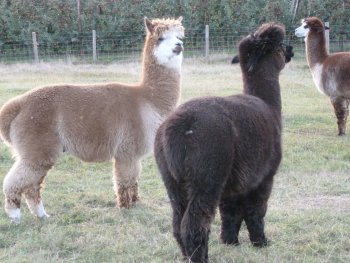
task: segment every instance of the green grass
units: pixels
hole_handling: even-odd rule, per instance
[[[213,262],[350,262],[350,133],[344,137],[338,137],[335,117],[329,99],[316,90],[305,61],[297,59],[288,64],[281,75],[283,110],[283,161],[277,174],[266,218],[266,233],[272,242],[268,248],[256,249],[250,245],[247,231],[243,227],[240,238],[241,245],[237,247],[223,245],[219,243],[220,221],[218,215],[212,226],[209,248],[209,259]],[[180,251],[172,235],[170,204],[152,155],[148,155],[143,162],[142,174],[139,180],[141,201],[130,210],[116,208],[111,178],[112,163],[85,164],[71,156],[63,156],[49,174],[43,194],[45,206],[51,217],[44,221],[34,218],[23,203],[21,224],[17,226],[10,223],[3,209],[0,209],[0,262],[182,262]],[[140,64],[80,65],[69,65],[57,63],[35,65],[23,64],[0,65],[0,105],[10,98],[34,87],[59,83],[88,83],[118,81],[128,83],[138,82],[140,69]],[[183,66],[182,102],[194,97],[208,95],[218,95],[222,96],[240,93],[242,88],[241,74],[238,66],[229,65],[230,58],[221,56],[206,62],[200,59],[185,59]],[[13,162],[10,152],[4,144],[0,143],[0,180],[2,181]],[[5,203],[2,196],[1,207]]]

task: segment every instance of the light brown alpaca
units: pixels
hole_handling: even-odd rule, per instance
[[[23,193],[31,212],[38,217],[47,217],[40,193],[41,186],[47,173],[62,153],[67,152],[87,162],[96,162],[114,160],[113,182],[118,206],[128,208],[139,198],[137,180],[141,167],[141,160],[144,155],[152,150],[156,130],[162,121],[177,105],[180,95],[180,78],[183,48],[181,39],[185,33],[180,19],[155,19],[151,21],[145,18],[147,33],[143,55],[143,74],[140,84],[134,85],[127,85],[116,83],[93,85],[62,85],[39,88],[30,91],[7,102],[0,110],[0,132],[3,139],[13,150],[17,160],[4,179],[3,189],[5,196],[5,210],[13,222],[18,223],[20,219],[20,209],[21,197]]]

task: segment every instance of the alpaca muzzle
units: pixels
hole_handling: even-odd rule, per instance
[[[184,50],[183,46],[181,44],[177,44],[175,48],[173,50],[174,53],[178,55]]]

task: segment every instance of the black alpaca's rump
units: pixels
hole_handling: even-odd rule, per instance
[[[215,215],[215,210],[219,207],[222,222],[221,233],[221,241],[226,244],[238,244],[239,231],[243,220],[247,227],[252,244],[260,248],[268,243],[264,233],[264,218],[273,183],[273,177],[277,171],[281,158],[281,106],[278,76],[284,66],[286,50],[283,46],[284,29],[281,25],[264,24],[255,33],[243,39],[239,46],[239,57],[243,75],[244,87],[244,94],[226,97],[205,97],[192,100],[180,106],[160,127],[157,132],[154,149],[156,160],[170,200],[173,212],[173,234],[184,256],[194,262],[208,262],[208,241],[211,223]],[[266,72],[270,73],[272,77],[266,78]],[[254,77],[247,77],[248,73]]]

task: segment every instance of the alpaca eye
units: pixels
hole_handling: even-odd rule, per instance
[[[310,27],[307,25],[304,26],[305,30],[306,29]]]
[[[158,42],[161,42],[165,39],[163,37],[159,37],[158,40]]]

